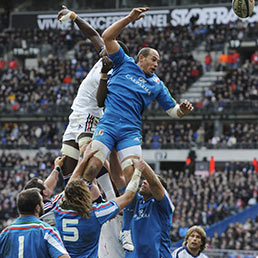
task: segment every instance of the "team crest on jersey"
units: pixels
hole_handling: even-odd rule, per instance
[[[154,81],[158,84],[160,83],[160,79],[158,77],[154,77],[153,80]]]
[[[96,134],[96,136],[102,136],[104,133],[102,129],[98,130],[98,132]]]

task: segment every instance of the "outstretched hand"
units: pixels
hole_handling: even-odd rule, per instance
[[[180,104],[180,112],[182,112],[184,116],[188,114],[194,109],[192,105],[189,101],[185,100]]]
[[[62,11],[61,9],[58,13],[58,19],[60,22],[65,21],[67,21],[69,19],[75,20],[77,16],[76,13],[70,10],[64,5],[62,5]]]
[[[132,160],[134,168],[136,169],[136,168],[141,171],[143,171],[144,170],[146,165],[145,161],[141,158],[140,159],[136,161],[134,160]]]
[[[146,8],[141,7],[143,8],[139,7],[141,8],[134,8],[130,13],[128,16],[131,20],[131,21],[135,21],[140,19],[144,17],[145,15],[144,11],[145,12],[147,11],[151,8],[145,7]]]
[[[66,156],[64,155],[65,156],[60,157],[62,156],[59,156],[56,158],[54,164],[55,162],[55,167],[58,166],[61,168],[62,168],[64,160],[65,160]]]
[[[94,156],[94,154],[98,152],[100,150],[92,150],[91,147],[92,149],[92,145],[91,141],[89,141],[83,145],[81,149],[81,154],[83,155],[82,159],[87,162],[90,158]]]

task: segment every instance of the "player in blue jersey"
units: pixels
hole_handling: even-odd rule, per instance
[[[157,68],[160,59],[159,54],[154,48],[144,48],[139,51],[136,64],[134,60],[124,53],[115,39],[124,28],[130,23],[144,17],[145,13],[150,8],[136,8],[131,11],[129,15],[113,24],[105,30],[102,36],[108,56],[113,61],[113,71],[111,77],[108,82],[108,93],[105,102],[105,111],[103,116],[98,124],[94,134],[93,148],[99,150],[91,160],[86,168],[84,176],[88,181],[92,181],[96,176],[100,170],[105,160],[109,155],[111,150],[115,147],[118,153],[122,168],[127,182],[129,181],[133,172],[132,160],[137,159],[142,156],[141,143],[141,123],[143,111],[155,98],[161,106],[171,117],[180,118],[190,113],[193,109],[192,104],[187,101],[183,101],[180,105],[172,98],[168,90],[163,83],[154,72]]]
[[[139,258],[151,257],[152,258],[168,258],[172,257],[170,250],[170,238],[169,234],[172,224],[172,217],[174,209],[174,206],[171,201],[166,190],[166,183],[163,178],[155,174],[149,165],[141,159],[137,162],[134,162],[134,167],[142,171],[142,174],[144,178],[138,193],[132,203],[128,206],[124,212],[133,211],[133,216],[131,224],[131,231],[134,248],[133,252],[126,252],[126,258],[132,257]]]
[[[201,258],[209,258],[204,254],[202,253],[206,247],[207,238],[205,232],[201,226],[191,226],[193,227],[189,228],[186,234],[183,244],[183,246],[177,249],[173,252],[173,258],[190,258],[194,257]]]
[[[193,107],[187,100],[179,105],[176,102],[171,96],[168,90],[163,83],[154,72],[156,70],[160,58],[158,52],[154,49],[148,47],[139,51],[137,65],[133,59],[126,55],[115,39],[126,25],[143,17],[148,8],[137,8],[132,10],[130,14],[124,18],[110,26],[102,35],[108,56],[113,62],[113,71],[108,83],[108,93],[105,102],[105,111],[103,116],[98,124],[94,134],[93,148],[99,150],[89,162],[84,175],[89,181],[93,180],[100,170],[106,158],[115,145],[128,183],[133,172],[132,158],[138,158],[142,155],[141,148],[141,136],[140,131],[142,114],[146,107],[155,99],[157,100],[162,107],[172,117],[180,118],[192,111]]]
[[[26,258],[28,257],[33,258],[70,258],[64,246],[58,231],[46,223],[38,219],[43,213],[43,201],[38,189],[33,188],[31,189],[24,190],[18,195],[17,204],[18,210],[20,215],[13,223],[3,230],[0,236],[0,258]]]
[[[65,188],[64,195],[61,201],[54,210],[57,228],[61,234],[64,244],[68,251],[71,257],[89,257],[93,258],[98,257],[98,244],[102,225],[107,221],[111,219],[122,209],[132,201],[138,188],[141,175],[141,171],[139,169],[135,169],[134,173],[131,180],[128,185],[124,194],[118,197],[113,200],[98,204],[92,204],[89,187],[85,180],[81,179],[75,179],[70,181]]]
[[[62,197],[64,193],[62,192],[52,197],[51,196],[57,183],[58,179],[58,174],[60,173],[63,162],[66,156],[56,158],[55,163],[55,167],[51,173],[44,182],[40,178],[35,177],[28,181],[24,187],[24,189],[37,188],[40,190],[40,193],[43,198],[44,208],[44,215],[40,218],[52,226],[55,226],[55,222],[53,210]],[[73,179],[79,177],[83,174],[84,169],[89,159],[96,151],[90,151],[90,145],[84,144],[81,149],[83,156],[79,160],[71,178]],[[92,199],[95,200],[99,198],[100,192],[96,184],[92,184],[91,191]]]

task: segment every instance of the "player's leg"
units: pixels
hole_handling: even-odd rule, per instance
[[[71,140],[67,141],[64,141],[62,144],[62,150],[61,148],[62,155],[65,155],[66,157],[64,160],[63,164],[62,169],[63,176],[66,183],[72,174],[77,164],[79,157],[79,147],[75,140]]]
[[[117,152],[115,149],[113,149],[110,155],[110,166],[111,178],[114,183],[116,188],[119,193],[124,192],[126,187],[126,182],[119,159]]]
[[[140,158],[142,155],[142,150],[140,144],[141,142],[137,139],[141,139],[141,138],[138,132],[134,132],[124,139],[117,144],[118,155],[120,160],[124,176],[125,176],[126,184],[129,182],[133,174],[134,169],[132,160],[136,160]],[[122,230],[120,235],[120,239],[122,243],[124,249],[128,251],[132,251],[134,250],[134,246],[131,238],[130,225],[131,227],[131,222],[134,212],[133,205],[132,203],[123,209],[123,223]]]
[[[111,200],[115,198],[116,196],[113,186],[110,176],[110,168],[109,163],[106,159],[102,168],[98,174],[97,177],[97,181],[101,188],[105,194],[107,200]]]
[[[73,171],[77,164],[79,157],[80,153],[79,151],[79,147],[76,141],[77,134],[78,130],[78,117],[76,114],[72,113],[69,117],[69,123],[67,127],[63,136],[63,140],[62,144],[61,153],[66,156],[62,167],[62,171],[64,178],[65,183],[67,183],[69,179],[73,172]]]
[[[122,215],[118,214],[117,216],[110,221],[106,222],[102,227],[100,236],[99,245],[99,249],[98,254],[99,258],[116,258],[125,257],[125,252],[119,240],[121,228],[122,228],[123,219]],[[112,169],[112,175],[110,175],[112,179],[113,185],[113,194],[114,196],[116,191],[120,192],[120,190],[125,191],[124,189],[126,185],[119,159],[118,158],[117,152],[113,149],[110,155],[109,161],[110,165],[109,173]],[[113,199],[109,193],[108,200]],[[101,175],[101,180],[103,179]],[[109,181],[111,179],[108,177]]]
[[[93,179],[97,177],[103,166],[105,161],[108,157],[110,153],[110,149],[103,143],[99,141],[94,139],[92,142],[92,150],[98,150],[90,160],[89,160],[85,170],[83,176],[88,182],[92,182]]]

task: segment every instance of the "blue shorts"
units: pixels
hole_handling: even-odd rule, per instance
[[[110,151],[112,151],[112,150],[115,145],[116,150],[119,151],[121,150],[132,146],[141,145],[142,138],[141,135],[141,129],[137,126],[128,123],[128,120],[121,118],[110,118],[105,117],[105,119],[102,118],[99,122],[95,130],[94,134],[93,139],[101,142],[107,146]]]

